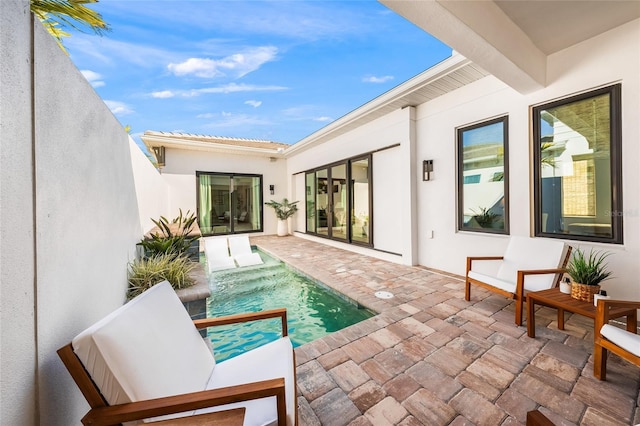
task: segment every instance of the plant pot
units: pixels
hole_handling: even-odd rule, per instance
[[[278,220],[277,229],[277,235],[280,236],[284,236],[288,235],[288,225],[287,220]]]
[[[571,294],[572,290],[572,286],[571,283],[560,282],[559,289],[561,293],[567,294]]]
[[[594,294],[599,293],[600,289],[600,285],[587,285],[573,282],[572,287],[571,296],[575,299],[591,303],[593,303]]]

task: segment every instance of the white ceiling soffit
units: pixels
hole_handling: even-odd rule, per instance
[[[453,56],[443,61],[349,113],[293,145],[285,150],[286,155],[297,153],[348,132],[376,119],[407,106],[416,106],[471,83],[490,74],[460,54],[454,54]]]
[[[462,54],[519,92],[528,93],[546,86],[546,60],[549,55],[640,17],[640,2],[636,0],[627,1],[611,0],[525,0],[378,0],[383,4]]]
[[[188,150],[214,152],[230,154],[249,155],[254,156],[267,157],[284,158],[283,152],[272,149],[263,149],[236,145],[218,144],[210,142],[197,141],[180,138],[180,135],[171,136],[171,135],[144,134],[140,137],[150,151],[155,146],[163,146],[167,148],[174,148]]]

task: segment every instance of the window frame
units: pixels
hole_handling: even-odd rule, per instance
[[[456,210],[457,214],[457,231],[491,234],[509,235],[510,231],[509,208],[509,115],[504,115],[468,125],[461,126],[456,128],[457,170],[456,174],[457,180],[457,206]],[[492,125],[502,123],[503,138],[502,142],[503,148],[503,184],[504,188],[503,199],[504,199],[503,212],[504,225],[503,229],[469,227],[464,225],[464,187],[465,183],[464,172],[464,150],[462,145],[464,132],[473,130]]]
[[[534,236],[543,237],[602,243],[623,244],[623,210],[622,183],[622,121],[621,84],[618,83],[538,105],[531,107],[533,163],[533,176],[534,198],[533,202],[534,224]],[[541,132],[540,119],[541,111],[605,95],[609,94],[609,105],[610,141],[609,152],[611,188],[611,201],[609,214],[611,218],[612,237],[566,233],[542,232],[542,183],[540,142],[542,137]]]
[[[260,225],[259,229],[239,231],[235,230],[235,226],[230,222],[231,227],[234,231],[221,233],[205,233],[201,231],[203,236],[209,236],[230,235],[254,233],[264,232],[264,176],[261,174],[241,173],[233,172],[222,172],[200,171],[196,170],[196,218],[198,224],[200,224],[200,196],[200,176],[204,175],[229,177],[231,181],[236,177],[259,178],[259,211]]]

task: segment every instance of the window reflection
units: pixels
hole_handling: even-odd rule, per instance
[[[459,165],[458,169],[459,229],[464,230],[498,233],[507,233],[507,186],[506,178],[507,148],[507,116],[482,123],[458,129],[458,157]]]

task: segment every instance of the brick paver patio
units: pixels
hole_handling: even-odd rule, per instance
[[[301,426],[382,425],[524,425],[527,411],[538,408],[557,425],[632,425],[640,422],[639,396],[640,370],[614,356],[610,356],[606,383],[593,378],[593,321],[577,315],[568,316],[564,332],[557,329],[555,310],[540,307],[536,315],[536,339],[527,338],[525,326],[515,327],[513,304],[504,298],[474,287],[470,303],[465,301],[461,277],[448,276],[421,268],[399,265],[291,236],[285,237],[263,236],[251,238],[252,243],[307,275],[320,281],[380,314],[374,317],[296,349],[299,419]],[[393,292],[394,298],[383,300],[373,296],[379,290]]]

